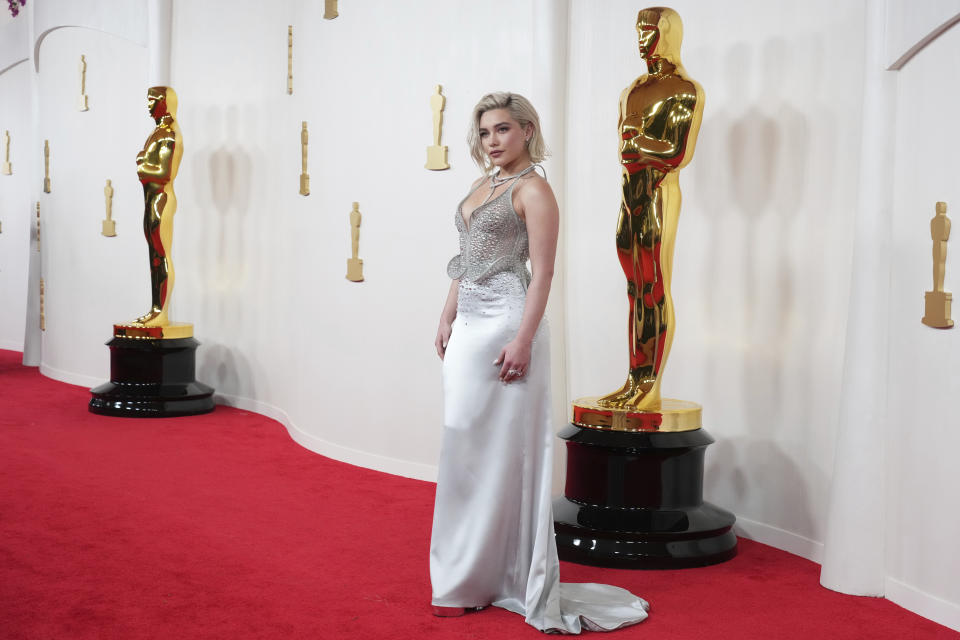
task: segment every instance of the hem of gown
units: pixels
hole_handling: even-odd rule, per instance
[[[527,616],[523,606],[510,606],[515,604],[509,599],[493,602],[491,605],[511,612],[524,617],[527,624],[544,633],[551,634],[578,635],[584,631],[597,632],[611,632],[641,623],[649,617],[650,603],[642,598],[635,596],[634,602],[640,605],[636,616],[619,620],[615,626],[604,626],[591,619],[588,615],[571,612],[565,615],[561,610],[560,615],[560,626],[555,626],[548,624],[538,624]],[[565,619],[569,617],[578,622],[579,629],[573,630],[568,626],[564,626]]]

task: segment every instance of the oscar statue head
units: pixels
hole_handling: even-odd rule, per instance
[[[175,118],[177,107],[177,96],[174,90],[170,87],[156,86],[148,89],[148,107],[151,115],[158,124],[162,116],[169,115]]]
[[[665,7],[650,7],[639,11],[636,24],[638,35],[638,44],[641,57],[646,60],[661,58],[665,59],[675,64],[679,63],[683,28],[679,15],[672,9]]]

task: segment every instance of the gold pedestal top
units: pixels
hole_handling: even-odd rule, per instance
[[[577,399],[573,404],[573,414],[572,423],[578,426],[603,430],[646,432],[673,432],[692,431],[702,427],[702,406],[689,401],[663,398],[660,411],[632,411],[628,409],[616,409],[600,406],[597,402],[600,396],[590,396]]]
[[[135,323],[123,323],[114,325],[114,337],[137,339],[171,339],[188,338],[193,337],[193,327],[192,323],[184,323],[178,322],[164,325],[152,326],[147,326]]]

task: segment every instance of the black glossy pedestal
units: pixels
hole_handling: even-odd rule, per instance
[[[161,339],[138,339],[115,337],[107,343],[111,353],[111,381],[92,389],[89,411],[97,414],[126,417],[169,417],[202,414],[214,410],[213,388],[195,381],[195,352],[199,342],[193,338]]]
[[[733,514],[702,500],[704,454],[707,446],[715,440],[702,429],[672,433],[599,430],[569,425],[558,434],[567,444],[567,469],[564,496],[556,498],[553,505],[558,552],[561,559],[588,565],[637,569],[670,569],[710,565],[732,559],[737,554],[737,541],[732,529],[735,519]]]

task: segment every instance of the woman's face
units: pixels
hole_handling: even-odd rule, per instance
[[[479,124],[479,135],[483,150],[490,158],[493,165],[499,167],[510,166],[518,160],[529,160],[526,142],[530,132],[529,124],[526,130],[512,117],[507,109],[495,109],[484,112],[481,116]]]

